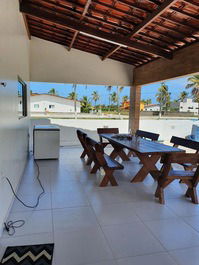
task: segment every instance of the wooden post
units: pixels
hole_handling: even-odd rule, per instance
[[[135,133],[137,129],[139,129],[140,112],[140,108],[141,90],[141,86],[132,86],[130,89],[130,102],[129,119],[129,131],[130,129],[132,133]]]

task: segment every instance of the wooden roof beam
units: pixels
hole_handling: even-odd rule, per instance
[[[92,0],[87,0],[87,1],[84,8],[83,12],[81,16],[80,21],[82,21],[88,11],[90,5]],[[79,32],[80,31],[75,31],[70,44],[68,48],[68,51],[70,51],[76,39]]]
[[[150,24],[152,22],[164,12],[168,9],[169,9],[171,5],[175,4],[178,0],[165,0],[156,10],[148,15],[145,20],[133,29],[133,31],[126,37],[130,38],[137,34]],[[107,53],[107,54],[103,56],[103,58],[107,58],[109,57],[109,53]],[[113,54],[112,52],[111,55]]]
[[[170,10],[174,11],[185,16],[195,20],[198,22],[198,15],[191,14],[183,10],[179,9],[175,7],[170,7]]]
[[[185,2],[184,3],[189,5],[195,8],[198,8],[198,4],[191,2],[187,0],[181,0],[181,2]]]
[[[79,31],[90,36],[90,37],[99,38],[103,41],[105,41],[118,44],[119,46],[123,46],[132,48],[138,50],[144,51],[144,52],[165,58],[170,59],[172,58],[172,54],[164,50],[153,47],[153,45],[146,45],[132,41],[128,38],[127,37],[116,34],[114,34],[95,29],[83,24],[81,21],[76,21],[68,18],[60,17],[57,16],[51,13],[49,13],[45,11],[34,7],[24,2],[22,2],[20,6],[20,11],[30,15],[42,19],[53,22],[53,23],[67,28],[74,31]]]
[[[105,56],[102,57],[102,60],[104,60],[109,57],[119,49],[122,47],[117,45],[115,46],[109,51],[108,52]]]

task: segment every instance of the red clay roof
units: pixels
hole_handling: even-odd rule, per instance
[[[175,51],[198,41],[199,33],[199,0],[180,0],[176,1],[166,0],[144,0],[140,1],[136,0],[77,0],[22,0],[20,7],[27,19],[30,35],[66,46],[70,49],[73,48],[98,55],[103,59],[109,58],[136,66],[139,66],[161,57],[171,58]]]

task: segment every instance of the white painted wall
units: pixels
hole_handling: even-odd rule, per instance
[[[81,119],[83,120],[67,119],[56,119],[51,118],[47,119],[31,119],[31,125],[32,129],[35,124],[52,124],[59,125],[61,130],[60,131],[61,135],[60,140],[60,146],[69,145],[78,145],[79,142],[76,136],[76,129],[79,128],[85,131],[89,136],[94,138],[98,141],[98,136],[96,130],[99,127],[114,127],[118,128],[121,133],[128,133],[128,120],[87,120]],[[174,136],[185,137],[191,134],[193,124],[198,125],[199,127],[199,121],[195,119],[196,120],[181,120],[164,119],[160,120],[140,120],[140,129],[161,134],[159,139],[166,142],[170,141],[171,137]]]
[[[199,111],[199,103],[195,102],[194,103],[192,99],[186,99],[182,102],[180,102],[180,109],[179,107],[180,112],[191,112],[197,115],[198,115]]]
[[[64,98],[50,95],[33,95],[35,96],[30,96],[30,109],[31,113],[34,112],[41,112],[45,113],[46,111],[49,112],[63,113],[74,112],[75,110],[74,106],[74,102],[75,101]],[[81,106],[79,101],[76,102],[76,107],[77,113],[80,113],[81,109]],[[53,105],[54,107],[51,106]]]
[[[72,49],[69,53],[65,47],[48,41],[42,40],[38,38],[33,37],[31,41],[31,49],[30,56],[31,62],[30,66],[31,72],[31,81],[40,82],[67,83],[87,84],[110,85],[116,85],[131,86],[133,81],[133,66],[109,59],[103,61],[96,55],[91,54],[74,49]]]
[[[29,118],[18,119],[17,110],[18,106],[17,87],[17,74],[25,81],[29,81],[29,41],[27,38],[23,21],[22,16],[18,11],[19,9],[18,4],[19,0],[1,0],[0,3],[0,82],[7,82],[7,87],[0,86],[0,230],[2,229],[2,225],[6,218],[13,199],[12,193],[4,177],[9,177],[15,189],[17,188],[26,163],[27,152],[28,148],[28,134]]]
[[[150,106],[145,106],[144,109],[144,111],[160,111],[160,106],[158,105],[151,106],[149,105]]]

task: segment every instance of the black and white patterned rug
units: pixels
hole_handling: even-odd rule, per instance
[[[52,263],[53,256],[54,244],[44,244],[40,245],[36,245],[22,246],[7,247],[7,248],[2,259],[0,264],[5,265],[51,265]]]

